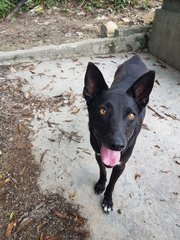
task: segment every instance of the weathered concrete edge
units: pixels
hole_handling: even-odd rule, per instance
[[[141,41],[144,37],[147,31],[143,32],[130,34],[128,35],[126,34],[112,38],[105,38],[85,40],[80,42],[74,43],[70,43],[58,45],[53,45],[40,47],[36,47],[26,50],[18,50],[7,52],[0,52],[0,64],[2,65],[18,63],[37,61],[48,60],[79,57],[86,56],[90,56],[110,54],[117,53],[125,51],[136,51],[140,49],[142,44]]]

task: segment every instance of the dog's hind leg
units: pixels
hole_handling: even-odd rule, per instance
[[[97,194],[101,194],[105,189],[106,179],[107,181],[106,176],[106,171],[105,167],[102,162],[101,157],[101,156],[96,153],[95,155],[97,162],[99,166],[100,171],[100,175],[99,179],[95,185],[94,188],[95,193]]]
[[[104,199],[102,203],[102,207],[104,212],[107,213],[108,213],[113,210],[112,191],[113,192],[115,184],[118,179],[124,170],[125,168],[125,164],[120,164],[118,165],[117,165],[113,168],[109,183],[104,194]]]

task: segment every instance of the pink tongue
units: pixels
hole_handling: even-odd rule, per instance
[[[119,151],[114,151],[107,148],[103,145],[101,147],[101,157],[102,161],[105,165],[113,167],[119,163],[121,155],[121,152]]]

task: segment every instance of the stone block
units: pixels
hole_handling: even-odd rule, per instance
[[[180,13],[176,11],[170,11],[170,7],[171,6],[166,3],[163,8],[164,9],[156,10],[154,22],[151,35],[150,37],[149,48],[150,52],[170,65],[180,70]],[[175,6],[173,4],[173,10]],[[164,8],[166,7],[167,9]]]

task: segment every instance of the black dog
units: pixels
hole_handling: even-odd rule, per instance
[[[125,165],[131,155],[138,135],[140,131],[145,114],[145,108],[149,100],[149,96],[153,87],[155,75],[155,71],[149,71],[148,69],[139,56],[134,56],[119,66],[115,74],[114,81],[109,89],[100,70],[91,62],[88,64],[85,77],[85,84],[83,94],[87,104],[89,115],[90,142],[95,152],[96,159],[100,169],[100,177],[94,188],[96,194],[101,194],[105,189],[104,198],[102,203],[102,207],[105,213],[109,213],[113,208],[112,194],[116,181],[125,169]],[[106,171],[105,167],[111,167],[113,168],[109,183],[105,191],[106,177]]]

